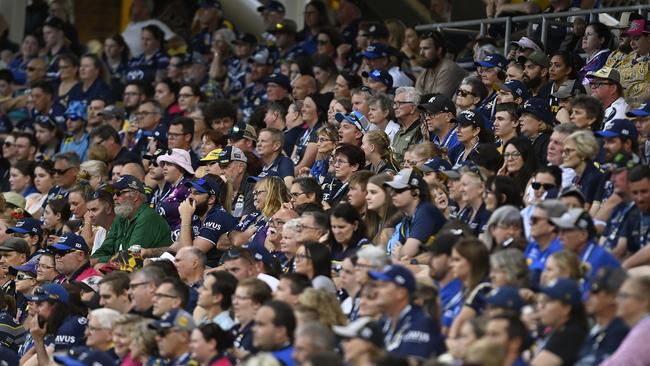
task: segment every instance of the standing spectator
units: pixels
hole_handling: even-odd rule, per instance
[[[141,32],[144,27],[150,25],[154,25],[161,29],[164,33],[164,39],[168,41],[172,39],[175,35],[166,24],[159,20],[151,17],[154,10],[154,3],[143,0],[136,0],[131,3],[129,11],[129,22],[122,34],[123,37],[131,52],[131,55],[135,57],[141,55],[144,51],[141,41]]]
[[[437,32],[430,32],[420,38],[419,53],[421,58],[420,65],[425,69],[418,77],[416,81],[415,87],[421,94],[438,93],[443,94],[451,98],[466,73],[461,67],[446,57],[447,51],[446,41],[441,33]]]
[[[164,48],[165,33],[158,25],[150,24],[141,28],[140,42],[142,53],[137,55],[134,51],[133,57],[129,62],[127,77],[130,80],[139,80],[150,84],[155,80],[164,76],[167,67],[169,63],[169,56]],[[130,47],[132,51],[135,47]]]

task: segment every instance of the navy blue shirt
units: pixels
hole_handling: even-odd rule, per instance
[[[219,257],[219,253],[217,249],[217,244],[221,235],[229,232],[236,226],[237,220],[220,206],[215,206],[208,212],[204,222],[201,222],[199,217],[194,215],[192,219],[192,228],[193,238],[198,237],[206,240],[215,245],[206,253],[207,259],[207,266],[214,267],[218,265]]]
[[[478,236],[485,231],[487,227],[487,223],[490,217],[491,213],[486,207],[484,202],[479,208],[476,214],[472,220],[472,215],[473,211],[471,207],[467,206],[460,211],[458,216],[459,220],[460,220],[468,224],[475,236],[479,237]]]
[[[423,244],[429,244],[433,241],[433,237],[439,230],[445,224],[446,220],[440,211],[430,202],[421,202],[417,207],[413,217],[405,217],[402,221],[402,225],[400,232],[399,240],[404,244],[408,238],[413,238],[418,240]]]
[[[157,72],[166,70],[170,60],[169,55],[163,50],[158,49],[148,60],[144,54],[137,57],[132,58],[129,62],[127,76],[127,80],[142,80],[146,82],[154,82]]]
[[[575,366],[594,366],[598,365],[615,352],[629,331],[629,327],[619,318],[615,318],[605,327],[601,327],[596,325],[592,328],[582,347],[579,359]]]
[[[607,222],[607,224],[602,234],[605,239],[603,245],[606,249],[611,250],[615,248],[623,232],[627,222],[631,215],[630,214],[633,210],[635,206],[634,202],[620,202],[613,210]]]
[[[597,193],[601,188],[604,172],[599,168],[595,166],[593,162],[588,161],[585,169],[580,177],[576,177],[574,183],[578,186],[585,197],[586,203],[592,203],[595,198]]]
[[[264,177],[268,175],[272,172],[274,173],[272,175],[280,176],[279,177],[284,178],[288,176],[294,176],[294,165],[292,161],[287,157],[283,155],[278,155],[274,160],[270,166],[264,166],[262,171],[259,176]]]
[[[64,351],[76,346],[83,346],[85,343],[85,337],[84,333],[87,325],[87,321],[85,317],[74,315],[69,315],[57,330],[56,334],[47,334],[44,339],[45,346],[54,345],[55,351]]]
[[[382,319],[382,326],[384,335],[385,349],[391,354],[404,357],[415,357],[421,359],[427,359],[433,355],[439,355],[445,350],[443,337],[438,328],[431,318],[418,306],[414,305],[409,305],[403,310],[395,327],[391,327],[391,319],[386,317]]]
[[[110,87],[101,78],[97,78],[91,85],[89,89],[85,91],[83,89],[83,83],[80,81],[72,88],[68,94],[68,101],[82,101],[88,106],[93,99],[102,99],[106,101],[106,105],[113,104],[113,93]]]

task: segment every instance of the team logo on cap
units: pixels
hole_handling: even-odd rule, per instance
[[[523,106],[524,108],[528,108],[533,107],[532,103],[529,102],[531,101],[526,101]]]
[[[370,338],[372,335],[372,330],[370,328],[366,327],[365,327],[360,331],[360,335],[365,338]]]
[[[188,319],[183,315],[181,316],[180,316],[178,320],[178,324],[182,327],[183,327],[187,326],[188,322]]]
[[[369,27],[369,32],[374,32],[376,31],[376,27],[377,26],[373,25]]]
[[[476,117],[475,112],[468,110],[464,110],[466,111],[461,112],[461,114],[465,115],[468,119],[472,119]]]
[[[397,275],[395,278],[395,282],[396,282],[401,285],[405,284],[406,281],[404,277],[400,275]]]
[[[634,32],[642,30],[641,28],[642,22],[633,22],[628,30],[628,32]]]
[[[129,182],[128,186],[133,189],[136,190],[140,189],[139,188],[136,181],[133,181]]]

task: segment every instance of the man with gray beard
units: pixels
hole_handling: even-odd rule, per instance
[[[170,229],[166,221],[151,208],[148,204],[143,183],[132,175],[123,175],[113,185],[114,191],[115,212],[116,216],[101,247],[92,255],[93,263],[105,263],[114,255],[120,251],[129,249],[136,244],[142,248],[141,254],[146,255],[146,248],[154,248],[167,247],[172,245]]]

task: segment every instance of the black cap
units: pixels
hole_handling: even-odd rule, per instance
[[[419,110],[428,112],[433,114],[443,112],[450,112],[456,115],[456,109],[455,105],[451,99],[445,95],[440,94],[432,97],[426,102],[428,103],[420,104],[418,107]]]
[[[376,39],[384,39],[389,38],[390,34],[388,29],[384,23],[380,22],[371,22],[369,26],[368,31],[369,38]]]
[[[235,44],[241,44],[245,43],[250,45],[253,46],[257,44],[257,38],[253,35],[249,33],[240,33],[237,37],[237,38],[230,43]]]
[[[65,26],[65,22],[62,20],[56,17],[49,17],[43,25],[47,26],[61,30],[64,30]]]
[[[460,126],[470,126],[481,128],[485,128],[484,120],[481,114],[471,110],[465,110],[457,115],[457,121]]]

